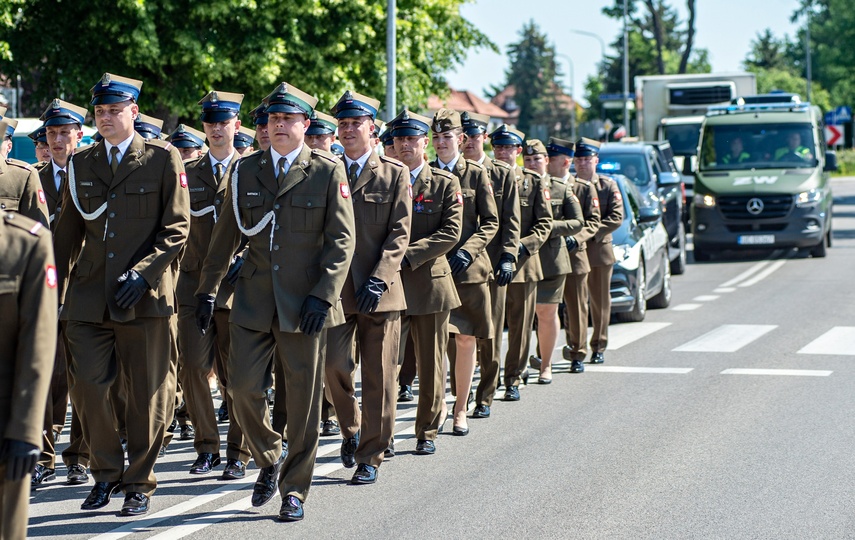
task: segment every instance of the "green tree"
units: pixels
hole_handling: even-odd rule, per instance
[[[789,69],[792,67],[788,61],[787,50],[789,46],[789,42],[786,38],[778,39],[773,35],[771,29],[767,28],[762,34],[758,34],[756,39],[752,40],[751,45],[752,48],[744,62],[744,66],[746,70],[759,69]]]

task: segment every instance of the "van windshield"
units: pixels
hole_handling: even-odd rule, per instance
[[[675,155],[684,156],[691,156],[696,155],[700,131],[700,123],[694,123],[692,124],[671,124],[663,125],[663,137],[670,142]]]
[[[818,163],[815,153],[816,146],[810,123],[777,123],[771,124],[716,125],[707,125],[704,129],[701,148],[700,163],[700,170],[766,169],[775,168],[814,167]]]

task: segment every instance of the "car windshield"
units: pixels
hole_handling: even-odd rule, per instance
[[[649,169],[642,153],[601,152],[599,156],[599,162],[596,171],[605,174],[622,174],[638,185],[646,185],[650,182]]]
[[[766,169],[775,168],[814,167],[818,163],[814,152],[816,148],[811,125],[806,123],[715,125],[706,125],[703,134],[700,161],[700,170]]]
[[[674,124],[664,125],[664,138],[670,142],[675,155],[684,156],[691,156],[696,155],[700,132],[700,122],[693,124]]]

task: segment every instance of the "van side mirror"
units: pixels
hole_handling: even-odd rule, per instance
[[[825,165],[823,171],[828,172],[834,172],[838,170],[838,168],[836,152],[829,150],[825,152]]]

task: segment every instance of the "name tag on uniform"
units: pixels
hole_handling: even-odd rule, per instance
[[[82,181],[78,183],[84,187],[90,187],[94,186],[94,183],[92,182],[88,182]]]
[[[262,194],[259,192],[246,192],[246,196],[258,196]]]
[[[196,192],[204,192],[206,188],[202,187],[197,187],[199,188],[189,188],[189,192],[193,193]]]

